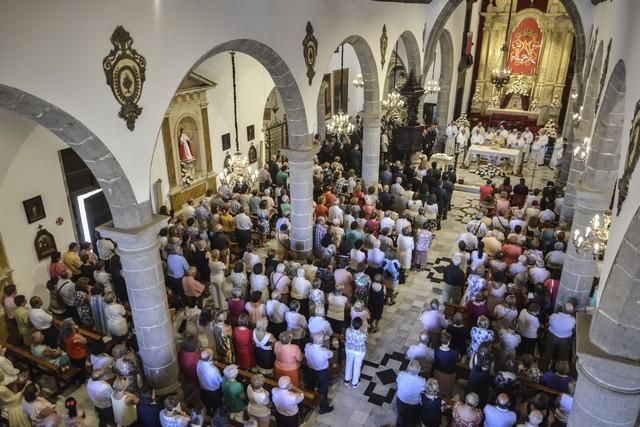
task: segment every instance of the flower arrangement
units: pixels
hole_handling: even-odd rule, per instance
[[[549,120],[548,120],[544,127],[539,129],[537,133],[540,135],[546,134],[550,138],[557,138],[558,130],[557,132],[557,127],[552,119],[551,119]]]
[[[529,96],[530,92],[530,88],[528,83],[521,76],[517,76],[517,77],[513,79],[511,83],[506,92],[506,94],[511,94],[525,96]]]
[[[498,166],[490,164],[486,164],[480,166],[476,169],[470,171],[470,172],[483,178],[488,178],[503,177],[507,176],[505,172]]]
[[[455,121],[456,126],[460,129],[463,127],[470,128],[470,123],[467,117],[466,113],[462,113],[460,117]]]

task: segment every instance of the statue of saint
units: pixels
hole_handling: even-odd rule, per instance
[[[194,159],[193,152],[191,146],[191,140],[184,131],[181,127],[179,137],[179,156],[181,161],[190,161]]]

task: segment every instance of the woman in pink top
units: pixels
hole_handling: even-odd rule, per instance
[[[186,297],[190,297],[199,298],[202,294],[204,292],[205,286],[196,279],[197,269],[195,266],[190,266],[187,273],[182,279],[182,284],[184,293]]]
[[[55,279],[57,280],[62,272],[66,268],[61,261],[61,253],[56,251],[51,256],[51,263],[49,267],[49,273],[51,279]]]
[[[266,308],[264,303],[263,305],[260,301],[262,294],[260,291],[253,291],[250,296],[250,302],[245,303],[245,309],[249,316],[249,323],[251,328],[255,328],[256,325],[259,320],[266,317]]]
[[[283,376],[289,376],[293,385],[299,388],[299,376],[298,372],[300,364],[303,359],[303,355],[300,349],[297,345],[292,343],[293,336],[290,331],[285,331],[280,334],[279,339],[274,346],[275,359],[274,372],[276,380]]]

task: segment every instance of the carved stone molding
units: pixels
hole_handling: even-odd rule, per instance
[[[317,40],[314,35],[314,30],[312,25],[310,21],[308,21],[306,27],[306,35],[302,42],[303,46],[303,50],[304,58],[307,69],[308,82],[310,86],[315,75],[315,71],[314,69],[316,64],[318,44]]]
[[[145,78],[146,62],[145,58],[132,48],[133,40],[130,35],[122,26],[117,26],[110,39],[114,47],[103,60],[103,67],[108,85],[117,101],[121,106],[118,116],[125,121],[129,130],[134,131],[136,120],[142,112],[142,107],[138,106]]]

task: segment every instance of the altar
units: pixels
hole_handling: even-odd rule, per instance
[[[475,156],[477,158],[481,157],[486,159],[493,164],[498,164],[503,159],[507,159],[511,165],[513,174],[517,175],[521,173],[522,154],[521,150],[509,148],[501,148],[488,145],[470,145],[467,155],[464,160],[464,166],[469,167],[471,162],[471,158]]]

